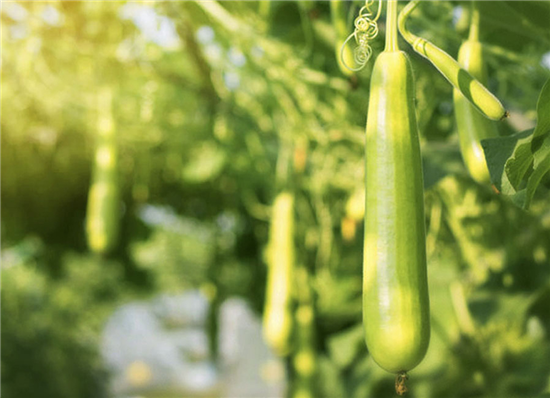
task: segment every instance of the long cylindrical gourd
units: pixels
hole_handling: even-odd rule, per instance
[[[331,16],[332,24],[336,34],[335,53],[339,68],[344,75],[351,76],[354,72],[347,67],[354,68],[355,64],[353,51],[349,45],[343,45],[349,35],[347,23],[347,13],[345,5],[346,1],[344,0],[330,0]]]
[[[92,174],[92,180],[88,196],[86,227],[88,246],[94,252],[104,254],[112,250],[116,245],[119,233],[120,197],[118,183],[117,152],[116,133],[112,117],[112,91],[108,88],[102,88],[98,96],[98,127],[97,144],[94,159]]]
[[[417,366],[426,354],[430,337],[429,302],[427,280],[422,169],[420,149],[414,105],[414,89],[413,72],[408,56],[397,48],[397,31],[395,27],[395,36],[387,40],[386,49],[377,57],[372,74],[366,133],[366,198],[363,279],[363,317],[367,347],[374,360],[384,369],[393,373],[405,372]],[[388,35],[394,22],[389,15],[396,12],[395,0],[388,3]]]
[[[415,51],[429,60],[452,85],[464,95],[466,99],[488,118],[494,120],[501,120],[507,117],[508,113],[500,102],[486,87],[463,68],[460,65],[457,61],[444,51],[425,39],[418,37],[407,30],[405,24],[406,20],[410,14],[419,3],[418,0],[413,0],[403,9],[399,15],[399,29],[402,35]]]
[[[487,138],[496,137],[498,134],[497,129],[494,123],[486,118],[476,109],[471,104],[461,93],[458,89],[453,89],[453,96],[454,108],[461,152],[465,164],[469,172],[473,179],[480,183],[486,183],[490,182],[490,177],[483,149],[480,140]],[[475,8],[472,13],[472,24],[468,40],[463,43],[460,48],[458,58],[458,62],[473,76],[481,82],[486,82],[486,72],[484,62],[482,45],[478,40],[479,13]]]
[[[265,341],[279,356],[288,355],[290,348],[290,339],[292,331],[292,293],[291,288],[294,265],[294,219],[293,215],[294,207],[294,196],[288,192],[282,192],[276,198],[273,206],[267,251],[267,262],[268,268],[266,298],[263,319],[263,332]]]

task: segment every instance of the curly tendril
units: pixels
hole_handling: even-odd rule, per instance
[[[361,65],[361,67],[356,69],[351,69],[354,70],[358,70],[365,66],[372,55],[372,48],[371,49],[370,45],[367,45],[363,47],[360,46],[354,49],[354,59],[355,63]]]
[[[379,31],[377,21],[380,17],[382,0],[378,0],[378,9],[375,15],[371,8],[376,0],[366,0],[365,5],[361,8],[357,17],[354,22],[354,32],[350,34],[341,46],[340,55],[341,60],[344,67],[351,71],[360,71],[367,63],[372,55],[372,49],[369,43],[371,41],[378,35]],[[344,55],[344,51],[345,47],[351,39],[355,39],[357,46],[354,50],[354,60],[358,67],[354,68],[347,65]]]

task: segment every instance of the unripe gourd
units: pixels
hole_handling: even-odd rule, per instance
[[[444,51],[429,41],[413,34],[406,28],[406,21],[411,12],[419,5],[419,0],[411,0],[399,15],[399,29],[401,34],[417,53],[428,59],[451,84],[464,95],[466,99],[489,119],[498,121],[507,117],[508,113],[498,99],[478,80],[464,69],[460,65],[457,61]]]
[[[460,148],[464,162],[469,172],[473,179],[480,183],[489,183],[490,177],[483,149],[480,140],[487,138],[496,137],[498,134],[496,124],[484,117],[462,94],[459,90],[453,89],[453,100],[456,119],[457,130],[459,137]],[[469,38],[461,45],[458,57],[458,61],[470,74],[481,82],[485,84],[486,78],[482,44],[478,40],[479,18],[479,13],[475,7],[472,13],[472,19]]]
[[[263,318],[263,332],[265,341],[278,355],[283,356],[288,354],[290,350],[290,339],[292,331],[292,277],[294,266],[294,219],[293,215],[294,209],[294,196],[288,192],[281,192],[276,198],[273,205],[268,245],[266,254],[268,270],[265,306]]]
[[[408,56],[397,48],[396,0],[389,0],[388,13],[386,48],[377,58],[372,73],[366,132],[366,192],[363,285],[363,318],[367,347],[375,362],[389,372],[398,373],[409,371],[419,364],[427,352],[430,336],[430,328],[425,237],[422,166],[414,103],[414,87],[413,72]]]
[[[119,232],[120,204],[120,197],[118,183],[117,151],[116,134],[112,116],[112,93],[110,88],[102,88],[98,96],[98,109],[97,142],[93,165],[92,180],[88,196],[86,223],[86,229],[88,245],[91,251],[102,254],[106,254],[116,246]]]

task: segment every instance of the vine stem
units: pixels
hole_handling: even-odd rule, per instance
[[[414,47],[414,43],[419,37],[410,32],[406,27],[406,21],[412,12],[419,4],[419,0],[411,0],[403,9],[399,15],[398,22],[399,29],[401,34],[409,44]]]
[[[386,44],[385,51],[392,52],[399,50],[398,46],[397,19],[397,0],[387,0],[386,33]]]

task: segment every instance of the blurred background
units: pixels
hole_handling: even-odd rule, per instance
[[[340,69],[335,55],[343,38],[329,1],[118,2],[2,2],[1,241],[2,278],[1,383],[4,398],[199,397],[394,397],[394,376],[381,370],[369,356],[364,343],[361,318],[362,226],[364,207],[364,132],[372,61],[356,75]],[[410,397],[550,397],[550,210],[548,190],[542,186],[528,213],[469,177],[460,156],[454,122],[451,87],[429,63],[400,43],[412,60],[416,81],[416,101],[423,153],[432,338],[426,359],[410,374]],[[485,43],[490,88],[512,113],[509,120],[498,125],[502,136],[534,127],[537,97],[550,72],[550,7],[548,2],[481,2],[481,40]],[[266,293],[266,255],[272,204],[280,190],[293,191],[295,258],[300,277],[292,279],[301,294],[294,298],[294,310],[307,306],[307,317],[298,317],[292,339],[296,350],[280,358],[262,341],[261,321]],[[410,29],[455,55],[468,30],[468,2],[423,2],[409,22]],[[109,217],[110,247],[86,243],[105,226],[92,217]],[[94,216],[94,183],[117,200]],[[347,35],[362,2],[349,1],[342,6]],[[383,49],[384,23],[381,16],[379,37],[371,43],[375,56]],[[295,353],[308,352],[307,362]]]

